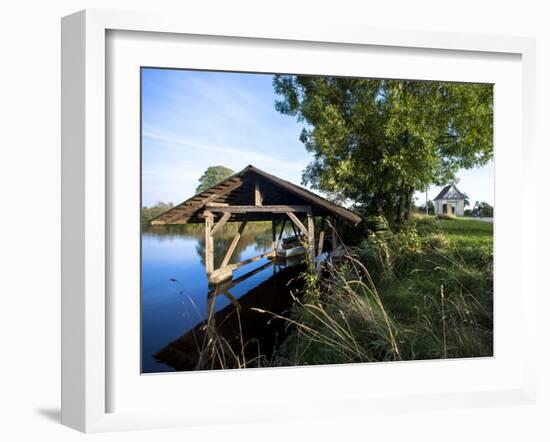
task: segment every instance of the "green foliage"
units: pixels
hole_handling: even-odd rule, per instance
[[[428,201],[428,215],[434,215],[435,213],[435,207],[433,201]],[[427,205],[423,204],[418,209],[417,213],[424,215],[426,214],[426,206]]]
[[[432,184],[443,184],[454,180],[457,169],[481,166],[491,159],[493,154],[493,93],[491,85],[416,81],[364,79],[278,75],[274,77],[274,90],[283,98],[276,102],[276,109],[281,113],[294,116],[305,125],[300,138],[308,151],[313,153],[314,159],[303,173],[303,183],[325,192],[329,192],[341,200],[350,199],[371,213],[383,212],[387,218],[401,222],[411,214],[411,202],[414,189],[423,189]]]
[[[392,231],[386,219],[382,216],[376,216],[374,219],[374,230],[359,245],[357,252],[362,262],[369,262],[370,273],[376,281],[384,281],[393,278],[399,263],[397,259],[404,254],[414,255],[420,252],[421,246],[420,238],[414,226],[406,226],[398,231]]]
[[[199,193],[213,186],[223,180],[234,174],[234,172],[232,169],[222,166],[209,166],[203,174],[199,179],[199,184],[196,189],[196,193]]]
[[[434,217],[417,216],[412,225],[394,232],[382,217],[368,220],[375,231],[357,247],[344,265],[330,269],[329,274],[317,280],[318,289],[315,296],[298,300],[289,321],[292,332],[277,351],[275,365],[321,364],[377,361],[489,356],[493,354],[493,274],[492,223],[461,219],[439,220]]]
[[[172,202],[166,203],[158,201],[156,205],[150,207],[144,206],[141,211],[141,223],[147,223],[154,218],[160,215],[170,209],[174,206]]]
[[[488,217],[493,217],[493,207],[489,204],[485,202],[481,202],[477,201],[474,206],[473,210],[472,211],[475,216]]]

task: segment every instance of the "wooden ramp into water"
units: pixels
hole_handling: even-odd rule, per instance
[[[179,371],[205,369],[236,368],[237,360],[233,355],[239,355],[240,359],[252,360],[260,355],[270,359],[274,349],[286,336],[286,323],[281,320],[273,320],[270,315],[251,310],[255,308],[287,315],[293,304],[292,292],[298,291],[302,284],[299,274],[305,270],[304,264],[278,270],[275,274],[252,289],[237,300],[228,291],[251,275],[244,275],[228,284],[218,287],[209,293],[209,305],[213,307],[213,300],[219,295],[228,293],[233,300],[230,304],[210,317],[210,321],[202,322],[184,335],[167,345],[154,355],[157,360],[170,366]],[[257,273],[275,264],[270,262],[253,271]],[[217,353],[213,354],[210,347],[213,339],[217,342]],[[258,359],[255,364],[259,365]]]

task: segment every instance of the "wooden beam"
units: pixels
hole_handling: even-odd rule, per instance
[[[318,246],[317,255],[319,256],[322,254],[324,242],[324,237],[325,233],[324,229],[320,231],[319,236]]]
[[[321,219],[319,236],[317,250],[317,256],[320,256],[322,253],[324,244],[325,230],[326,222],[325,224],[325,219],[324,215]]]
[[[243,221],[239,227],[238,231],[232,242],[229,247],[224,257],[220,267],[221,268],[226,267],[229,262],[232,256],[239,241],[243,231],[247,223],[247,221]]]
[[[291,221],[291,226],[293,230],[293,232],[295,236],[298,236],[299,233],[298,232],[296,229],[296,225],[292,222]]]
[[[255,205],[258,206],[262,206],[262,197],[259,180],[256,180],[255,183]]]
[[[229,264],[221,267],[213,271],[209,276],[209,282],[213,284],[218,284],[231,279],[233,271],[243,266],[248,264],[259,260],[263,258],[272,258],[275,256],[275,252],[271,251],[272,252],[263,253],[259,255],[234,264]]]
[[[314,264],[315,260],[315,246],[314,223],[314,219],[312,214],[308,212],[307,216],[308,232],[309,233],[308,238],[308,245],[310,258],[312,265]]]
[[[276,244],[276,248],[278,247],[281,240],[282,236],[284,232],[285,227],[287,219],[286,216],[283,220],[283,222],[281,228]]]
[[[234,270],[241,267],[245,265],[259,260],[263,258],[271,258],[276,254],[273,252],[267,252],[245,260],[240,262],[228,265],[227,267],[233,270]]]
[[[303,232],[306,237],[308,237],[308,230],[302,223],[295,214],[291,212],[287,212],[287,214],[294,224]]]
[[[213,215],[209,212],[205,212],[205,264],[206,272],[208,275],[214,271],[214,260],[213,239],[211,233],[213,222]]]
[[[241,205],[233,205],[220,207],[207,204],[206,208],[213,212],[218,212],[223,213],[227,212],[234,213],[283,213],[293,212],[302,213],[307,213],[312,211],[311,206],[303,205],[265,205],[261,206]]]
[[[224,213],[222,217],[214,226],[211,231],[211,236],[215,236],[214,235],[228,220],[231,216],[231,213]]]
[[[277,244],[276,237],[276,220],[274,219],[272,219],[272,251],[275,251],[276,249],[276,242]]]

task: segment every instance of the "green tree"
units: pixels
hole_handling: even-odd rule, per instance
[[[493,154],[493,94],[491,85],[449,83],[429,81],[412,81],[276,75],[273,81],[275,92],[283,98],[274,105],[279,112],[296,117],[304,126],[300,138],[309,152],[313,153],[314,159],[303,172],[302,181],[321,191],[339,195],[342,200],[349,199],[355,202],[357,208],[371,213],[382,212],[390,219],[403,223],[410,216],[413,192],[432,184],[442,185],[454,180],[458,169],[481,166],[491,159]]]
[[[483,217],[493,217],[493,210],[494,210],[492,206],[486,202],[481,202],[480,205],[480,215]]]
[[[170,209],[174,206],[172,202],[166,203],[158,201],[156,205],[148,207],[144,206],[142,207],[141,218],[143,223],[149,222],[149,221]]]
[[[222,166],[209,166],[203,174],[199,179],[199,184],[196,189],[196,193],[199,193],[209,188],[223,180],[234,174],[234,171],[226,167]]]

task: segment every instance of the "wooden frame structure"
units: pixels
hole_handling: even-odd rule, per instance
[[[204,223],[205,229],[205,254],[204,259],[206,271],[210,283],[217,284],[232,278],[233,271],[242,266],[264,258],[272,259],[276,257],[276,251],[283,235],[287,220],[289,220],[295,232],[303,235],[308,257],[311,263],[315,264],[315,258],[322,253],[325,236],[325,219],[329,218],[332,231],[332,248],[337,249],[338,226],[344,221],[356,224],[362,220],[359,216],[346,208],[337,205],[301,187],[249,165],[241,171],[174,207],[152,220],[153,225]],[[248,222],[271,220],[272,226],[272,244],[271,251],[237,263],[230,262]],[[218,268],[214,264],[214,236],[227,222],[240,222],[239,227]],[[317,239],[316,248],[315,217],[321,217],[321,226]],[[277,233],[279,222],[281,230]]]

